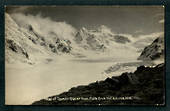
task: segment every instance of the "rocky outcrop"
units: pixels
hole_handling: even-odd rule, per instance
[[[97,81],[88,85],[84,86],[73,87],[68,91],[58,95],[50,96],[49,98],[34,102],[33,105],[99,105],[97,104],[106,105],[130,105],[138,104],[143,105],[141,104],[154,105],[156,104],[163,105],[165,101],[164,98],[164,64],[160,64],[155,67],[148,67],[142,66],[138,67],[136,71],[133,73],[123,73],[122,75],[110,78],[108,78],[102,81]]]
[[[23,55],[28,59],[29,59],[29,55],[28,54],[25,50],[26,49],[23,49],[20,45],[16,43],[12,40],[10,40],[6,39],[5,42],[7,51],[9,49],[16,53],[21,53],[19,54]]]
[[[126,43],[131,42],[127,37],[119,35],[115,35],[117,36],[114,36],[115,41],[119,43],[125,44]]]
[[[145,47],[138,59],[139,60],[144,60],[145,61],[150,60],[154,60],[162,58],[164,58],[164,52],[165,54],[164,49],[164,38],[163,37],[159,37],[153,41],[150,45]]]

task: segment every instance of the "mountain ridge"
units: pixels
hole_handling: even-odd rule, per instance
[[[164,105],[164,75],[164,64],[160,64],[155,67],[148,67],[142,66],[138,67],[136,71],[133,73],[122,73],[122,75],[118,76],[114,76],[110,78],[106,78],[105,80],[101,81],[97,81],[88,85],[74,87],[69,90],[58,95],[51,96],[46,99],[42,99],[38,101],[33,102],[32,105],[109,105],[133,105],[138,104],[143,105],[147,104],[152,105],[156,105],[156,104],[160,105]],[[108,98],[108,97],[113,98],[115,99],[105,99]],[[100,98],[98,99],[91,99],[93,98]],[[81,98],[87,98],[85,99],[79,99]],[[131,98],[129,99],[125,99],[126,98]],[[120,98],[124,98],[124,99],[120,99]]]
[[[155,60],[159,59],[164,58],[165,53],[164,50],[164,38],[163,37],[159,37],[157,38],[149,45],[144,48],[141,54],[138,58],[138,60],[145,60],[143,61],[151,60]]]

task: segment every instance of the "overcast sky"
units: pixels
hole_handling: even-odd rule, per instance
[[[112,29],[113,32],[118,33],[125,33],[134,35],[134,36],[142,34],[148,34],[156,32],[163,32],[164,24],[164,10],[163,6],[28,6],[22,6],[16,7],[8,6],[6,11],[9,13],[17,13],[30,14],[35,15],[40,14],[44,17],[50,17],[52,20],[57,21],[64,21],[70,24],[74,27],[78,29],[82,27],[85,27],[89,29],[97,27],[101,25],[105,25]]]

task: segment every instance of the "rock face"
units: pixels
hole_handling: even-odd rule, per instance
[[[12,40],[10,40],[6,39],[5,41],[6,47],[7,47],[12,50],[12,51],[16,53],[20,53],[26,57],[28,60],[29,58],[28,53],[20,46],[18,46],[20,45],[16,43]]]
[[[132,42],[127,38],[126,37],[119,35],[115,35],[117,36],[114,36],[116,42],[124,44],[130,42]]]
[[[159,59],[164,57],[164,38],[163,37],[159,37],[153,41],[149,46],[145,47],[143,51],[139,57],[139,58],[137,59],[146,61],[149,60],[154,60]]]
[[[150,105],[154,105],[156,104],[163,105],[165,101],[164,98],[164,64],[160,64],[155,67],[148,67],[142,66],[138,67],[136,71],[133,73],[123,73],[122,75],[110,78],[108,78],[103,81],[98,81],[85,86],[80,86],[71,88],[68,92],[65,92],[61,94],[52,96],[47,98],[48,99],[43,99],[39,101],[34,102],[33,105],[99,105],[97,104],[106,105],[132,105],[136,104],[145,105],[145,104]]]

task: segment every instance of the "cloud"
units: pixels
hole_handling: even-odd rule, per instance
[[[141,35],[134,40],[136,40],[133,44],[133,46],[139,49],[142,49],[146,46],[152,43],[156,38],[160,37],[164,37],[164,32],[157,32],[153,33],[145,35]]]
[[[135,33],[142,33],[143,32],[141,28],[140,30],[135,31]]]
[[[160,21],[159,19],[159,23],[164,23],[164,19],[161,19]]]
[[[45,37],[51,37],[55,35],[56,36],[59,38],[67,39],[71,39],[71,37],[75,34],[76,30],[73,26],[63,21],[59,22],[60,21],[53,21],[51,18],[47,17],[43,17],[39,14],[34,16],[35,15],[26,15],[22,13],[14,13],[12,14],[11,15],[14,20],[15,20],[18,25],[24,28],[28,28],[31,25],[33,27],[34,31],[35,31],[39,34]]]
[[[142,39],[145,38],[152,38],[159,37],[163,36],[164,32],[156,32],[154,33],[153,33],[145,35],[141,35],[138,37]]]

